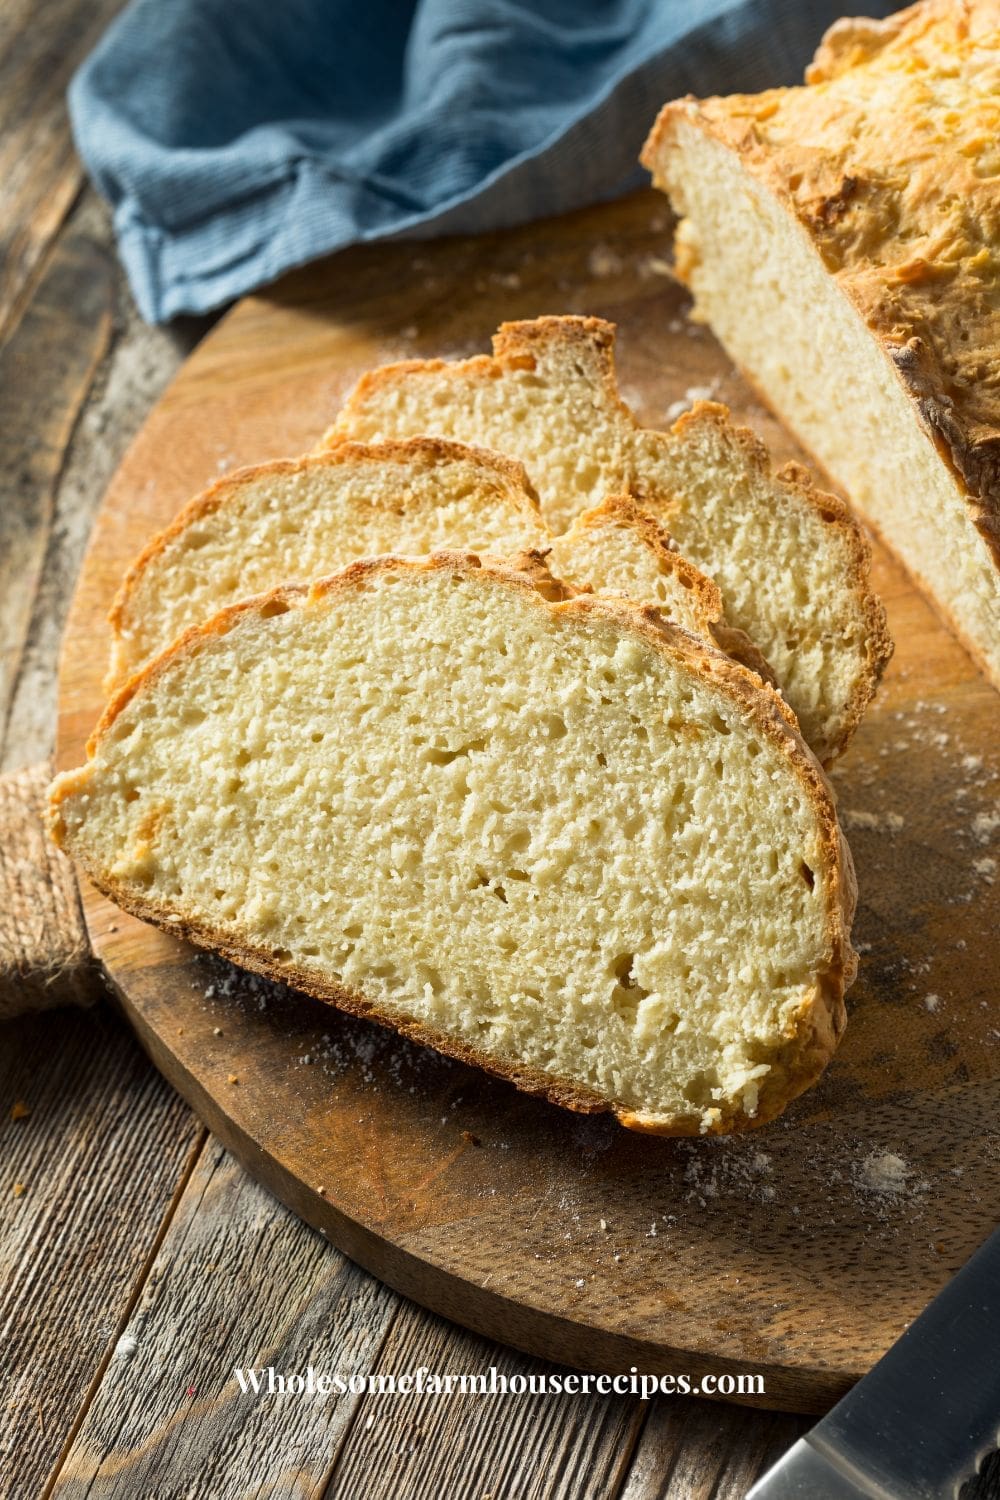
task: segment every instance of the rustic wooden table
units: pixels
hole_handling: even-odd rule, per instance
[[[0,1027],[0,1494],[4,1497],[309,1497],[486,1500],[734,1500],[813,1420],[684,1398],[509,1396],[422,1399],[362,1394],[323,1400],[242,1397],[231,1375],[235,1364],[379,1373],[428,1367],[439,1372],[541,1373],[544,1366],[433,1317],[375,1282],[279,1205],[233,1161],[157,1074],[106,997],[89,1009],[56,1011]],[[114,255],[107,211],[86,185],[70,140],[63,99],[71,72],[119,6],[119,0],[6,0],[0,24],[0,738],[0,770],[36,761],[50,752],[59,635],[92,516],[132,435],[211,320],[186,320],[164,332],[139,322]],[[1000,1497],[1000,1465],[991,1461],[967,1497]],[[131,1379],[139,1344],[154,1353],[152,1382]]]

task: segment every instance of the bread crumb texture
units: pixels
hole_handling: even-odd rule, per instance
[[[98,885],[128,910],[219,950],[235,960],[489,1068],[577,1110],[611,1110],[632,1127],[686,1135],[743,1128],[770,1118],[820,1074],[843,1027],[843,991],[856,967],[849,940],[854,878],[825,779],[768,688],[721,654],[635,605],[563,595],[505,567],[446,552],[421,563],[392,558],[361,563],[311,589],[285,589],[230,610],[178,642],[108,708],[83,769],[59,777],[52,794],[53,832]]]
[[[883,608],[869,585],[869,546],[841,501],[816,489],[807,471],[795,465],[774,473],[766,449],[747,429],[734,426],[725,407],[701,401],[666,433],[641,428],[619,396],[613,358],[614,326],[595,318],[548,317],[503,325],[494,339],[494,354],[457,362],[412,361],[379,369],[363,377],[325,440],[334,446],[347,439],[373,441],[430,433],[485,445],[523,462],[549,525],[558,533],[610,496],[629,495],[666,528],[682,555],[717,585],[726,621],[759,647],[800,724],[805,738],[824,764],[842,752],[857,726],[891,652]]]

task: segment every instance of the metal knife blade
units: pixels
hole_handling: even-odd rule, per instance
[[[1000,1232],[996,1231],[864,1378],[751,1489],[746,1500],[924,1500],[953,1500],[961,1484],[973,1475],[986,1452],[1000,1444]]]

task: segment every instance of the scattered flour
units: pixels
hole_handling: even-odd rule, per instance
[[[889,1150],[877,1151],[871,1152],[856,1164],[853,1175],[856,1187],[863,1193],[886,1199],[902,1199],[915,1188],[910,1185],[915,1171],[903,1157]]]
[[[213,977],[205,987],[203,993],[206,1000],[254,1002],[259,1010],[266,1010],[269,1001],[288,993],[285,986],[208,954],[198,955],[199,962],[210,967]]]
[[[734,1146],[727,1144],[709,1153],[696,1148],[686,1165],[683,1176],[688,1198],[703,1208],[709,1199],[737,1196],[761,1203],[771,1202],[775,1197],[775,1189],[768,1180],[772,1171],[771,1156],[759,1149],[746,1150],[738,1141]]]
[[[587,267],[589,274],[596,278],[602,278],[620,274],[623,268],[623,262],[621,256],[607,245],[599,244],[593,247],[588,256]]]
[[[982,844],[988,843],[993,835],[1000,827],[1000,809],[995,809],[991,811],[983,811],[976,814],[972,822],[972,832],[977,841]]]
[[[842,815],[842,822],[847,829],[881,832],[898,833],[904,827],[905,821],[902,815],[892,812],[878,814],[858,809],[846,809]]]

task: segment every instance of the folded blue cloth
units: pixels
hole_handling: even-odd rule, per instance
[[[610,197],[643,181],[635,158],[660,104],[679,94],[755,89],[798,79],[821,33],[841,7],[823,0],[363,0],[131,0],[76,76],[69,92],[76,145],[97,187],[112,202],[119,249],[143,317],[156,322],[218,306],[293,267],[349,244],[397,235],[418,237],[502,227]]]

